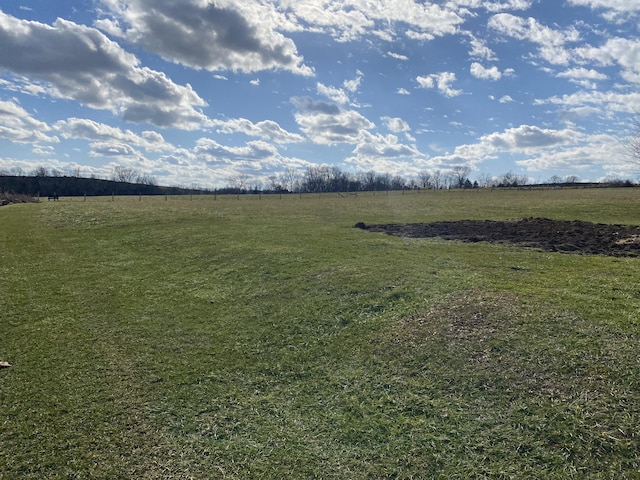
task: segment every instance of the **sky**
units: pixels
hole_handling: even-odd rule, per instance
[[[133,170],[163,185],[216,188],[242,182],[265,187],[285,174],[325,165],[356,174],[369,171],[416,178],[422,173],[470,167],[472,179],[514,173],[537,183],[556,177],[574,176],[586,182],[613,178],[640,180],[640,161],[628,155],[626,147],[640,109],[640,0],[59,0],[0,0],[0,173],[30,173],[41,167],[63,174],[111,178],[116,168]]]

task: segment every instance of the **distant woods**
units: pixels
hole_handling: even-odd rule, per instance
[[[466,166],[458,166],[446,171],[437,170],[420,172],[416,177],[411,178],[372,171],[353,173],[346,172],[335,166],[312,166],[301,172],[290,168],[282,174],[269,176],[266,183],[251,180],[248,175],[240,175],[230,178],[227,187],[217,191],[227,193],[255,193],[259,192],[276,193],[311,193],[406,190],[427,189],[431,190],[458,189],[523,187],[533,185],[529,176],[510,172],[497,176],[482,174],[475,179],[470,178],[471,168]],[[581,184],[577,176],[572,175],[564,177],[554,176],[542,184],[559,186],[566,185],[586,186],[591,185],[633,186],[633,181],[610,178],[601,183],[589,184]]]
[[[35,197],[62,196],[155,195],[176,195],[214,193],[226,194],[265,193],[311,193],[406,190],[426,190],[529,187],[533,184],[528,176],[510,172],[497,176],[482,174],[470,179],[471,169],[465,166],[458,166],[446,171],[436,170],[422,172],[411,178],[372,171],[354,173],[346,172],[335,166],[312,166],[303,171],[290,168],[281,173],[272,175],[264,179],[241,174],[229,178],[226,186],[222,188],[205,188],[194,186],[190,188],[159,186],[155,178],[128,168],[117,166],[109,179],[89,178],[82,177],[80,170],[66,173],[39,167],[26,176],[20,169],[14,169],[9,172],[0,170],[0,193],[11,193]],[[608,178],[599,183],[580,183],[578,177],[571,175],[565,177],[553,176],[541,185],[562,186],[632,186],[636,184],[630,180]]]
[[[15,169],[10,172],[0,171],[0,193],[37,197],[60,196],[79,196],[140,195],[176,195],[194,193],[201,193],[201,190],[176,187],[168,187],[158,186],[156,181],[152,176],[139,173],[132,169],[121,167],[116,167],[110,179],[88,178],[82,177],[79,172],[64,173],[56,170],[48,170],[44,167],[38,167],[28,175],[24,175],[20,169]]]

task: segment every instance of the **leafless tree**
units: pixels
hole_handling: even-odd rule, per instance
[[[239,174],[233,176],[229,178],[229,187],[241,191],[245,191],[248,187],[249,177],[245,174]]]
[[[132,169],[124,167],[117,165],[114,169],[113,176],[113,180],[117,182],[133,183],[138,174]]]
[[[293,192],[295,188],[297,182],[300,176],[298,172],[295,168],[291,167],[284,172],[280,175],[280,182],[284,188],[291,192]]]
[[[628,155],[633,158],[636,163],[640,163],[640,117],[636,116],[636,118],[632,121],[632,125],[633,131],[632,135],[628,138],[626,147]]]
[[[567,175],[564,179],[564,183],[576,183],[579,181],[579,177],[576,175]]]
[[[451,186],[454,188],[463,188],[468,177],[472,169],[468,166],[457,166],[452,169],[451,174],[452,179]]]
[[[41,166],[39,167],[37,167],[33,172],[33,176],[40,177],[44,177],[48,176],[49,172],[48,171],[45,167]]]
[[[431,188],[432,186],[432,175],[429,171],[419,172],[418,177],[419,181],[422,188]]]

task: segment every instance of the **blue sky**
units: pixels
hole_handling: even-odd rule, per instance
[[[288,171],[301,173],[311,165],[330,165],[354,173],[372,170],[413,179],[424,172],[447,172],[458,166],[470,166],[472,179],[511,173],[528,176],[533,183],[573,175],[586,182],[610,177],[639,179],[640,163],[626,154],[625,145],[640,107],[640,0],[278,0],[132,0],[36,1],[0,0],[0,172],[28,174],[40,166],[63,173],[109,178],[117,167],[132,169],[167,185],[222,187],[238,181],[265,186]]]

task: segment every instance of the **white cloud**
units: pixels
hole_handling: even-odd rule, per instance
[[[609,20],[614,21],[625,21],[630,20],[630,14],[637,14],[640,10],[640,1],[636,0],[567,0],[570,5],[587,7],[597,11],[604,11],[603,16]]]
[[[344,88],[351,93],[357,93],[362,81],[364,74],[360,70],[356,70],[356,78],[349,80],[345,80],[343,83]]]
[[[495,61],[497,58],[494,51],[486,45],[484,41],[472,36],[470,41],[471,47],[470,55],[471,57],[484,59],[488,61]]]
[[[34,118],[18,104],[12,101],[0,101],[0,139],[3,139],[18,143],[34,143],[39,142],[58,143],[59,139],[54,136],[48,136],[45,132],[52,130],[47,124]]]
[[[457,12],[455,5],[442,5],[411,0],[382,0],[375,2],[356,0],[307,0],[303,2],[296,0],[280,0],[278,10],[286,15],[283,26],[291,30],[304,30],[328,34],[340,42],[354,41],[369,35],[373,35],[385,41],[392,41],[398,33],[394,29],[406,28],[405,34],[411,38],[427,40],[457,32],[458,26],[464,22],[464,18]]]
[[[514,101],[512,97],[508,95],[504,95],[499,99],[499,103],[503,103],[502,104],[514,102]]]
[[[318,82],[316,87],[319,94],[328,98],[336,103],[343,105],[349,103],[349,98],[345,91],[336,87],[328,86]]]
[[[607,66],[618,64],[623,70],[621,74],[625,80],[635,83],[640,83],[640,40],[635,39],[617,38],[611,38],[599,47],[588,46],[576,48],[573,53],[577,59],[588,62],[596,62],[598,65]]]
[[[528,40],[539,46],[538,52],[539,56],[549,63],[554,64],[564,65],[570,62],[571,58],[570,52],[565,47],[566,43],[577,42],[580,38],[579,32],[575,28],[571,27],[563,31],[553,29],[541,24],[537,19],[530,17],[525,19],[508,13],[500,13],[491,17],[488,23],[489,27],[501,34],[520,40]]]
[[[386,56],[399,60],[404,61],[408,61],[409,59],[410,58],[404,55],[391,52],[387,52],[386,55]]]
[[[238,119],[220,120],[211,120],[210,125],[216,128],[218,132],[228,134],[237,133],[241,133],[248,136],[259,137],[268,141],[280,144],[296,143],[304,141],[304,137],[298,134],[289,132],[282,128],[278,123],[271,120],[267,120],[255,123],[245,118],[236,118]]]
[[[452,72],[442,72],[437,74],[432,74],[425,76],[418,76],[416,79],[420,87],[427,89],[436,89],[446,96],[449,97],[459,96],[463,91],[451,88],[451,84],[456,81],[456,75]]]
[[[272,69],[281,69],[304,75],[312,75],[312,70],[304,65],[293,41],[275,30],[273,6],[250,0],[241,3],[228,0],[213,1],[185,0],[178,2],[171,0],[129,0],[125,3],[117,0],[100,0],[112,16],[97,21],[95,25],[112,35],[117,36],[157,54],[167,60],[197,69],[253,72]]]
[[[213,171],[218,180],[228,178],[233,175],[249,175],[254,182],[265,180],[267,175],[271,172],[282,170],[290,167],[297,168],[308,166],[309,163],[299,159],[282,156],[274,146],[264,141],[253,141],[237,146],[225,146],[209,138],[200,138],[192,152],[188,152],[183,161],[187,164],[193,166],[202,163],[207,168],[205,175],[212,176],[211,167],[215,167]]]
[[[503,11],[508,10],[526,10],[530,8],[532,4],[532,0],[507,0],[500,2],[487,2],[483,5],[488,11],[495,12]]]
[[[380,173],[388,173],[405,177],[418,174],[419,168],[416,163],[428,158],[414,146],[406,145],[398,141],[398,137],[394,135],[374,135],[368,132],[364,132],[361,136],[360,140],[353,152],[353,156],[346,159],[346,163],[356,166],[358,170],[365,171],[374,171]]]
[[[452,154],[444,155],[430,159],[431,164],[445,166],[465,164],[474,167],[483,162],[496,160],[506,155],[516,159],[515,163],[530,172],[565,169],[569,171],[597,167],[610,168],[611,158],[620,158],[619,162],[613,162],[618,168],[622,164],[628,164],[623,155],[620,138],[601,134],[589,135],[570,128],[560,130],[544,129],[536,126],[522,125],[521,126],[485,135],[479,138],[477,143],[457,146]]]
[[[90,155],[96,157],[112,157],[136,159],[142,158],[140,152],[139,152],[129,145],[124,143],[119,143],[115,141],[109,141],[105,142],[94,142],[91,144]]]
[[[581,134],[571,129],[559,130],[545,129],[535,126],[523,125],[519,127],[508,129],[501,133],[494,133],[481,137],[481,143],[488,146],[492,149],[530,153],[537,150],[575,142],[581,138]]]
[[[0,51],[0,67],[19,75],[27,75],[48,84],[47,93],[54,97],[76,100],[92,108],[109,110],[120,115],[126,120],[137,122],[148,122],[156,125],[192,129],[201,126],[206,118],[197,108],[207,105],[189,85],[183,86],[173,83],[164,73],[138,66],[139,62],[136,57],[128,53],[97,30],[60,19],[56,20],[52,26],[18,19],[0,12],[0,43],[4,46]]]
[[[590,113],[598,112],[600,115],[609,116],[615,115],[621,113],[634,114],[640,111],[640,93],[636,92],[628,93],[609,91],[583,91],[572,94],[568,94],[560,96],[556,96],[546,99],[537,99],[534,104],[541,105],[548,104],[562,106],[564,109],[578,113],[583,109],[588,108]]]
[[[72,118],[62,121],[60,121],[53,125],[54,129],[60,132],[61,136],[66,139],[82,139],[96,142],[111,143],[116,142],[135,146],[152,152],[170,151],[175,148],[165,140],[160,133],[152,131],[144,131],[140,136],[130,130],[124,130],[88,119]]]
[[[317,144],[332,145],[343,143],[357,144],[363,132],[376,126],[359,113],[352,110],[344,110],[336,105],[323,102],[317,102],[307,97],[300,97],[292,100],[298,111],[295,115],[296,121],[310,140]]]
[[[502,74],[496,66],[494,66],[487,68],[477,62],[473,62],[470,67],[470,73],[475,77],[481,79],[497,81],[502,77]]]
[[[381,119],[388,130],[395,133],[407,132],[411,130],[410,126],[406,121],[401,118],[395,117],[382,117]]]
[[[407,96],[412,94],[406,89],[404,88],[398,88],[396,92],[397,94]]]
[[[596,81],[605,80],[609,78],[605,75],[593,69],[587,69],[582,67],[580,68],[574,68],[566,70],[557,74],[557,77],[562,78],[566,78],[570,81],[586,88],[596,88]]]

